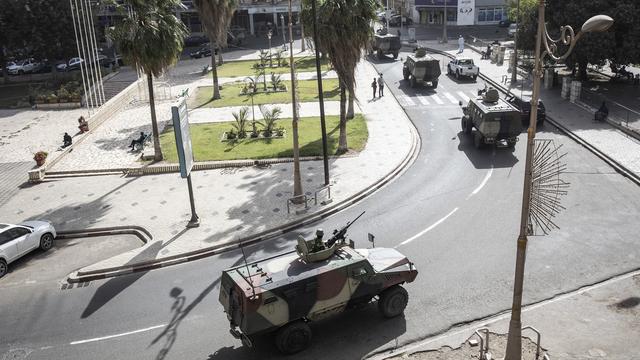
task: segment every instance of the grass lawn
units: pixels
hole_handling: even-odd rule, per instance
[[[218,123],[194,124],[190,128],[195,161],[249,159],[282,158],[292,157],[292,141],[291,118],[278,120],[277,126],[285,128],[286,133],[284,138],[274,139],[254,139],[246,138],[236,142],[224,142],[220,141],[224,132],[232,129],[232,122]],[[299,120],[299,140],[301,156],[322,156],[322,144],[319,117],[309,117]],[[349,148],[355,151],[362,151],[368,139],[368,132],[365,120],[361,114],[357,114],[354,119],[347,121],[347,135]],[[165,161],[177,163],[177,153],[173,128],[169,127],[160,137],[160,141]],[[339,125],[339,116],[326,116],[326,122],[329,154],[335,154],[338,146]],[[252,128],[249,123],[248,130]]]
[[[221,92],[221,99],[211,101],[213,86],[205,86],[197,88],[195,96],[191,97],[190,104],[190,108],[209,107],[219,107],[251,105],[251,100],[249,96],[239,94],[244,85],[243,81],[223,85]],[[259,93],[254,96],[254,105],[265,104],[291,103],[291,93],[287,90],[286,92],[266,93]],[[297,82],[299,90],[300,102],[309,102],[318,101],[317,80],[303,80]],[[324,101],[339,100],[339,86],[338,79],[323,79],[323,85]],[[288,90],[291,88],[291,81],[283,81]],[[267,88],[271,83],[267,80]],[[263,88],[261,83],[259,89]]]
[[[219,78],[220,77],[229,77],[250,76],[254,76],[255,73],[252,67],[255,64],[259,63],[259,60],[242,60],[240,61],[232,61],[224,62],[223,65],[217,68]],[[315,61],[315,57],[305,57],[303,58],[294,58],[296,65],[296,72],[316,72]],[[268,77],[271,72],[278,74],[291,72],[288,66],[286,67],[280,67],[266,68],[266,73]],[[327,60],[321,60],[321,71],[324,72],[329,69]],[[277,61],[274,59],[272,64],[277,65]],[[286,59],[287,63],[289,60],[287,57]],[[209,74],[205,76],[212,76]]]

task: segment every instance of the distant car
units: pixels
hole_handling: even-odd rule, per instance
[[[508,34],[509,37],[511,38],[515,37],[515,35],[517,31],[517,24],[513,23],[509,25]]]
[[[21,75],[27,73],[32,73],[36,72],[41,71],[44,66],[43,64],[33,58],[27,59],[15,62],[13,65],[7,67],[8,73],[12,75]]]
[[[194,59],[211,56],[211,48],[210,44],[204,44],[202,47],[193,52],[189,54],[192,59]],[[216,47],[215,51],[215,55],[218,55],[218,50]]]
[[[64,63],[56,65],[56,67],[58,71],[68,71],[75,70],[80,68],[81,63],[85,62],[84,61],[83,59],[78,57],[75,57],[70,59],[67,63]]]
[[[209,41],[208,37],[204,35],[190,35],[184,39],[184,45],[185,47],[189,47],[200,46],[205,43],[208,43]]]
[[[45,251],[49,250],[53,245],[55,237],[57,236],[56,231],[51,222],[47,221],[27,221],[17,225],[0,223],[0,277],[3,277],[8,271],[8,265],[23,256],[35,249],[39,248]]]
[[[513,94],[507,96],[506,100],[520,111],[521,115],[521,119],[523,127],[528,127],[529,125],[531,110],[531,106],[530,99],[523,99],[518,97]],[[537,117],[537,126],[542,126],[546,118],[546,111],[543,102],[539,100],[538,104]]]
[[[395,27],[400,26],[401,22],[401,18],[402,20],[402,24],[407,25],[412,25],[414,21],[410,18],[398,15],[394,15],[396,16],[392,16],[389,20],[389,26],[391,26]]]
[[[479,67],[473,63],[473,59],[460,57],[455,59],[451,60],[447,66],[447,75],[455,76],[458,80],[462,76],[470,77],[474,82],[479,74]]]
[[[512,23],[512,21],[508,19],[504,19],[500,21],[498,25],[500,27],[509,27]]]

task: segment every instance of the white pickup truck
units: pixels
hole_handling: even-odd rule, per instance
[[[469,58],[455,58],[448,63],[447,70],[448,75],[455,75],[458,80],[462,76],[470,77],[474,80],[476,79],[479,73],[479,69],[478,66],[474,65],[473,59]]]

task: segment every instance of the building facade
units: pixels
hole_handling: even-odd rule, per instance
[[[412,0],[411,8],[407,9],[407,13],[411,14],[414,22],[422,24],[443,24],[446,15],[446,20],[448,25],[494,25],[507,18],[508,8],[508,0]]]

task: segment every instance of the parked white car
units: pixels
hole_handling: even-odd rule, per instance
[[[462,76],[471,77],[474,81],[479,74],[479,68],[474,64],[473,59],[469,58],[459,57],[461,58],[456,58],[450,61],[447,67],[447,73],[450,75],[454,75],[458,79]]]
[[[64,63],[56,65],[57,70],[60,71],[69,71],[73,70],[78,69],[80,68],[80,64],[84,62],[83,58],[75,57],[69,60],[68,63]]]
[[[516,36],[515,35],[517,31],[517,24],[515,23],[513,23],[509,25],[508,32],[508,37],[512,38]]]
[[[54,227],[50,221],[27,221],[17,225],[0,223],[0,278],[4,276],[8,271],[8,265],[23,256],[35,249],[39,248],[46,252],[53,246],[54,240],[57,235]]]
[[[7,68],[9,74],[14,75],[23,75],[21,74],[36,72],[41,70],[43,66],[41,63],[30,57],[29,59],[18,61],[14,63]]]

